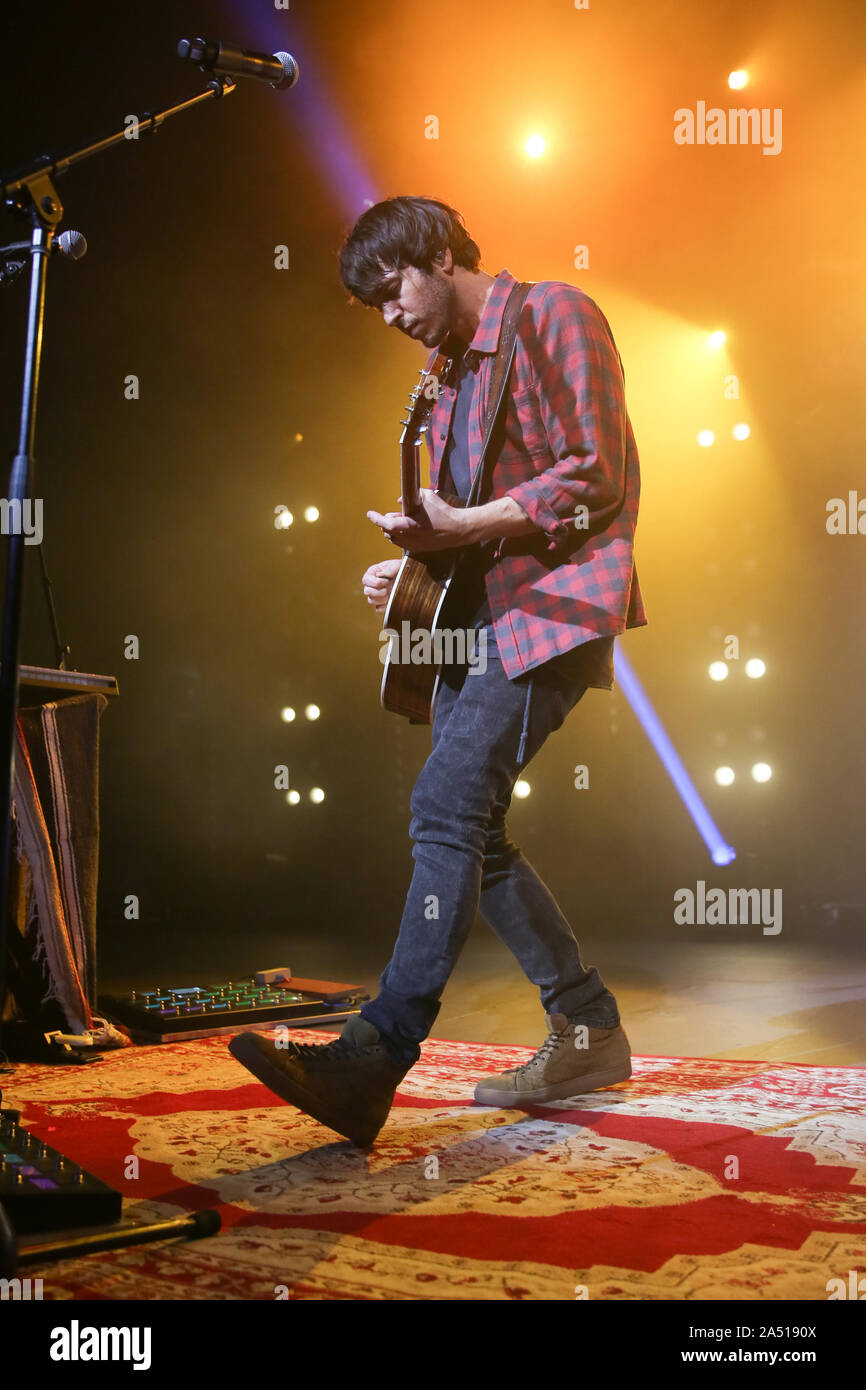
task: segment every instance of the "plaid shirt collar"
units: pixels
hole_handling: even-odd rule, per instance
[[[466,352],[478,354],[495,354],[498,350],[503,314],[511,289],[516,282],[515,277],[506,269],[502,269],[496,277],[474,336]]]

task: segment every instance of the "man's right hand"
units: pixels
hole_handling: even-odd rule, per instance
[[[387,606],[393,584],[402,563],[402,559],[392,558],[373,565],[367,569],[362,578],[363,591],[368,601],[375,609],[377,613],[384,613]]]

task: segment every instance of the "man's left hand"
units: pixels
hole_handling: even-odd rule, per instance
[[[396,512],[381,514],[373,510],[367,513],[368,519],[381,528],[386,537],[405,550],[412,552],[431,552],[457,547],[471,542],[471,514],[477,509],[465,509],[451,506],[429,489],[420,489],[421,506],[409,517]]]

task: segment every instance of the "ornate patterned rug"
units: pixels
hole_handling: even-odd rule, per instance
[[[228,1053],[225,1036],[181,1044],[131,1048],[78,1068],[20,1065],[4,1081],[4,1100],[22,1109],[22,1124],[124,1193],[124,1222],[142,1223],[218,1205],[224,1226],[216,1238],[130,1248],[27,1270],[44,1281],[45,1299],[202,1299],[605,1300],[828,1299],[828,1281],[866,1270],[866,1069],[638,1056],[631,1081],[582,1098],[518,1111],[477,1106],[471,1096],[476,1079],[526,1060],[533,1049],[427,1040],[421,1060],[408,1074],[373,1151],[361,1152],[252,1081]],[[315,1042],[333,1035],[298,1031],[296,1040]]]

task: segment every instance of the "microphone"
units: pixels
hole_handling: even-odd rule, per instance
[[[79,231],[70,229],[63,232],[53,239],[51,249],[52,253],[57,253],[72,260],[79,260],[87,253],[87,239]]]
[[[22,241],[0,248],[0,286],[10,283],[23,271],[29,260],[30,242]],[[67,230],[54,237],[50,249],[52,255],[58,254],[72,260],[80,260],[87,253],[87,243],[83,234],[76,230]]]
[[[202,71],[239,77],[254,77],[268,81],[272,87],[278,90],[284,90],[296,85],[299,75],[299,68],[295,59],[287,51],[269,55],[236,48],[218,41],[198,37],[191,41],[184,39],[178,42],[177,53],[182,58],[199,63]]]

